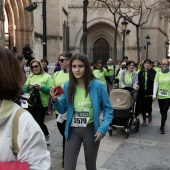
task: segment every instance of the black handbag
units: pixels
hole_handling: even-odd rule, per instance
[[[41,99],[40,94],[38,90],[36,90],[35,86],[30,92],[30,98],[28,100],[28,104],[34,107],[39,108],[43,107]]]

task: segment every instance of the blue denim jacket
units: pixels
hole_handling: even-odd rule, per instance
[[[92,102],[93,111],[94,129],[95,129],[94,133],[98,132],[97,131],[105,135],[108,129],[113,116],[113,108],[111,104],[109,96],[107,93],[105,85],[100,81],[98,80],[91,80],[90,83],[89,88],[89,92],[90,98]],[[64,89],[65,93],[61,95],[60,99],[59,97],[56,103],[52,103],[55,109],[61,114],[67,112],[67,119],[65,129],[65,136],[68,141],[70,126],[72,120],[74,109],[74,103],[68,103],[68,91],[69,81],[67,81],[64,85]],[[102,111],[103,113],[103,119],[100,125],[99,118]]]

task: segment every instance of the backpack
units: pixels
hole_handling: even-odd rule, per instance
[[[28,104],[29,104],[34,107],[37,108],[41,108],[43,106],[41,100],[40,94],[38,90],[36,90],[35,86],[30,92],[30,98],[28,100]]]
[[[20,108],[19,108],[14,116],[12,126],[12,140],[13,146],[12,150],[15,155],[17,155],[19,151],[18,142],[17,144],[18,128],[18,124],[20,115],[25,111],[24,109]],[[17,170],[15,169],[20,170],[29,170],[29,166],[27,162],[13,161],[9,162],[0,162],[0,170]]]

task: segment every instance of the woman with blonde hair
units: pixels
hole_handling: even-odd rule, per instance
[[[52,79],[50,75],[48,73],[44,72],[44,70],[42,67],[41,63],[37,59],[33,59],[30,64],[31,72],[32,72],[28,77],[23,89],[25,93],[30,93],[30,97],[33,93],[34,91],[37,95],[38,94],[37,97],[38,105],[37,103],[35,104],[32,102],[35,100],[28,99],[28,109],[29,111],[40,126],[45,136],[45,137],[47,144],[50,144],[50,134],[48,130],[46,125],[44,123],[45,114],[47,110],[48,106],[48,101],[50,89],[52,86]],[[40,97],[38,97],[39,94]],[[36,93],[37,91],[38,93]]]
[[[170,77],[169,64],[169,60],[167,59],[163,59],[161,65],[162,68],[161,71],[157,72],[157,73],[154,80],[153,98],[153,100],[158,99],[159,108],[160,108],[161,119],[160,134],[165,134],[165,128],[164,130],[165,123],[167,119],[167,114],[170,104]]]

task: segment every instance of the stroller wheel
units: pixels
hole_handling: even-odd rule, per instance
[[[137,117],[135,123],[135,132],[138,132],[140,127],[140,121]]]

